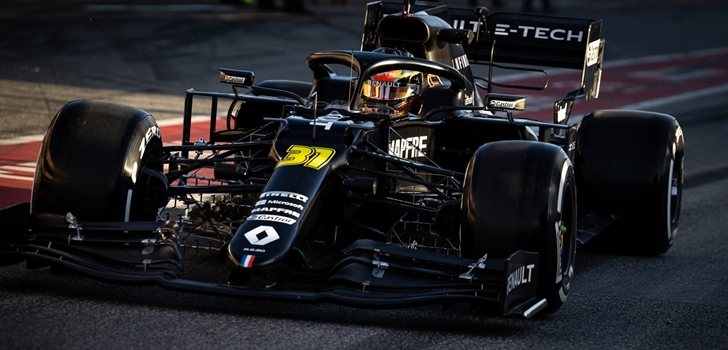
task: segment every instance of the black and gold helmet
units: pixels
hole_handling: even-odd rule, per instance
[[[421,72],[409,70],[393,70],[375,74],[363,83],[362,94],[365,105],[372,106],[381,106],[385,105],[394,110],[395,116],[400,117],[405,115],[419,104],[419,95],[423,82],[423,75]],[[381,48],[373,51],[376,52],[412,57],[407,51],[389,48]]]

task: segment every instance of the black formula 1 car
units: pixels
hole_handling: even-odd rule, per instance
[[[53,266],[108,281],[157,284],[175,289],[229,296],[303,302],[325,302],[376,308],[462,303],[508,315],[530,316],[555,311],[565,302],[572,285],[575,248],[595,237],[640,254],[659,254],[670,248],[678,226],[683,183],[684,140],[680,126],[672,116],[639,111],[611,110],[593,112],[578,120],[569,117],[575,99],[598,97],[604,44],[600,21],[508,13],[489,14],[484,8],[464,9],[407,1],[403,4],[378,2],[367,5],[361,51],[327,51],[311,53],[306,62],[313,73],[312,82],[269,80],[255,83],[253,72],[220,68],[220,82],[232,85],[232,93],[187,91],[181,145],[165,145],[154,118],[140,109],[104,102],[73,101],[61,108],[49,127],[38,160],[31,202],[0,210],[0,264],[26,263],[31,267]],[[519,88],[493,80],[496,69],[542,71],[544,66],[582,70],[581,87],[554,103],[553,123],[513,117],[525,107],[526,97],[493,92],[498,87]],[[210,106],[209,130],[203,139],[193,139],[193,103]],[[487,67],[488,77],[474,77],[471,64]],[[220,101],[230,104],[223,116],[217,114]]]

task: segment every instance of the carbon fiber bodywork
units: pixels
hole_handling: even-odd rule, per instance
[[[606,149],[579,138],[584,147],[577,150],[577,133],[599,132],[592,125],[607,128],[634,124],[632,112],[606,113],[582,129],[568,118],[575,99],[597,97],[604,45],[599,21],[502,14],[412,4],[406,1],[404,11],[393,15],[392,4],[368,4],[361,51],[323,51],[310,54],[307,63],[313,74],[313,82],[271,80],[255,83],[254,72],[225,68],[220,71],[220,82],[232,85],[232,93],[187,90],[181,144],[163,146],[159,127],[150,115],[139,109],[92,101],[70,101],[56,116],[44,140],[31,202],[0,210],[0,265],[26,262],[31,267],[55,266],[112,282],[157,284],[166,288],[236,297],[316,303],[329,302],[368,308],[404,307],[434,303],[467,303],[505,315],[530,317],[543,310],[553,312],[564,303],[571,287],[577,233],[584,242],[611,225],[613,201],[593,212],[578,212],[579,217],[590,217],[585,226],[577,227],[577,182],[587,183],[602,170],[599,160],[572,165]],[[514,118],[511,111],[524,109],[525,97],[492,93],[493,78],[474,78],[469,64],[540,64],[583,70],[580,88],[555,103],[554,123]],[[667,216],[675,214],[668,228],[677,226],[682,178],[682,131],[672,117],[641,113],[639,127],[646,128],[663,123],[655,153],[659,182],[635,181],[641,186],[652,186],[659,206],[667,196]],[[414,108],[402,118],[385,104],[372,104],[361,97],[363,83],[376,74],[403,69],[419,72],[429,79]],[[210,108],[209,122],[203,135],[193,129],[193,112],[201,103]],[[371,51],[378,46],[395,46],[411,51],[414,57]],[[593,195],[600,185],[588,184],[578,197]],[[662,237],[656,249],[670,247],[672,236]],[[227,114],[218,116],[219,103],[228,103]],[[470,31],[462,23],[476,23]]]

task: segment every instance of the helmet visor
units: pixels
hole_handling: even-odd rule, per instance
[[[363,95],[368,98],[383,101],[389,101],[406,99],[415,95],[417,91],[417,86],[409,86],[401,87],[376,85],[365,83],[363,87]]]
[[[376,74],[368,80],[364,82],[362,93],[364,97],[375,100],[384,101],[390,101],[407,99],[417,94],[420,88],[419,73],[408,71],[394,71]]]

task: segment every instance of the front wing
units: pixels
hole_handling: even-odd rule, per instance
[[[17,215],[28,205],[23,205],[1,210],[0,265],[9,265],[26,261],[29,266],[56,266],[105,281],[132,284],[155,284],[170,289],[242,298],[315,303],[327,302],[357,307],[374,308],[394,308],[433,304],[467,303],[508,316],[532,317],[546,306],[546,300],[537,297],[538,253],[517,251],[505,259],[483,258],[476,260],[444,255],[368,240],[359,240],[352,243],[328,269],[324,280],[313,288],[310,283],[301,284],[302,288],[297,288],[297,280],[287,284],[288,288],[253,287],[226,282],[199,280],[182,277],[180,271],[184,261],[177,243],[172,239],[158,239],[161,227],[150,231],[150,224],[136,224],[84,223],[85,231],[74,228],[40,231],[27,229],[28,215]]]

